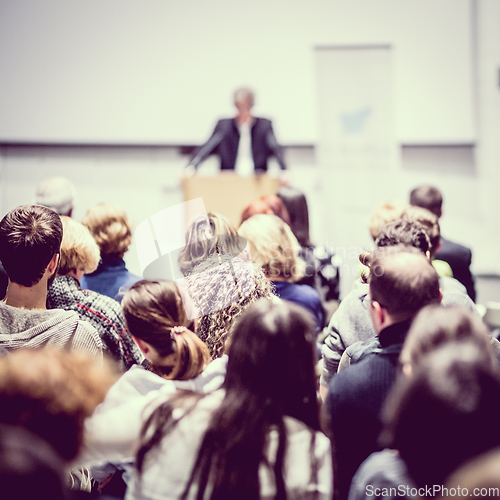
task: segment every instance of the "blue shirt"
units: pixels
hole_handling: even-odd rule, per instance
[[[80,282],[82,288],[94,291],[112,298],[120,302],[124,294],[131,286],[142,278],[131,273],[126,268],[125,261],[121,258],[102,258],[97,270],[90,274],[84,275]]]

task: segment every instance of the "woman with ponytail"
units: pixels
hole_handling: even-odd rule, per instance
[[[225,376],[227,356],[210,363],[209,348],[191,331],[177,283],[165,280],[142,280],[132,285],[122,300],[122,306],[128,330],[146,358],[146,362],[142,366],[135,365],[119,379],[109,391],[104,402],[86,423],[86,434],[84,451],[78,463],[91,467],[94,479],[100,482],[118,469],[126,471],[123,478],[127,483],[129,471],[133,462],[133,455],[143,421],[143,414],[154,400],[164,401],[172,396],[178,389],[205,392],[220,388]]]
[[[126,500],[158,500],[162,499],[209,500],[324,500],[332,498],[333,481],[330,441],[319,430],[318,405],[316,395],[316,379],[314,367],[315,327],[309,315],[298,306],[284,301],[278,304],[260,300],[248,307],[236,323],[229,339],[227,373],[223,388],[208,395],[178,394],[167,401],[160,401],[150,413],[142,430],[135,472],[126,494]]]

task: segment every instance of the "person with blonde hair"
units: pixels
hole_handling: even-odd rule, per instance
[[[97,331],[101,338],[104,348],[104,353],[110,355],[117,364],[120,371],[125,371],[133,365],[142,362],[143,357],[127,331],[123,314],[120,305],[114,300],[106,296],[90,290],[83,290],[80,285],[80,280],[85,272],[92,272],[97,268],[99,261],[99,247],[87,228],[80,223],[68,217],[62,216],[63,234],[61,249],[60,265],[55,279],[47,292],[47,308],[52,309],[63,309],[67,311],[75,311],[81,319],[91,324]]]
[[[304,275],[305,263],[299,256],[300,246],[296,238],[287,224],[276,215],[256,214],[242,223],[237,232],[248,241],[249,249],[254,263],[261,267],[264,273],[271,281],[277,294],[281,299],[293,302],[308,310],[315,320],[317,333],[323,328],[324,312],[318,292],[309,285],[299,285],[295,283]]]
[[[99,265],[95,271],[82,277],[81,283],[83,288],[92,290],[120,301],[125,291],[134,283],[142,279],[127,270],[125,262],[123,258],[131,243],[132,235],[132,229],[125,211],[117,205],[109,203],[101,203],[89,209],[82,222],[87,227],[99,246],[101,258]]]

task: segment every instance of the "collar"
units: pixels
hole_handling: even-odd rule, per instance
[[[408,319],[406,320],[392,324],[381,330],[378,336],[380,344],[382,348],[387,347],[391,345],[403,343],[405,339],[412,322],[412,319]]]
[[[123,258],[115,257],[106,257],[101,259],[99,263],[98,267],[94,272],[87,275],[88,276],[93,276],[111,268],[121,270],[126,268],[125,262]]]

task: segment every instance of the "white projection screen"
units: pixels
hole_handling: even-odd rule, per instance
[[[249,85],[257,92],[256,114],[273,118],[278,139],[284,144],[312,144],[318,140],[318,101],[313,47],[324,45],[389,44],[393,49],[395,134],[398,141],[405,143],[469,143],[474,141],[472,102],[472,36],[470,0],[315,0],[311,2],[268,0],[237,2],[230,0],[87,0],[80,2],[61,0],[17,0],[0,2],[0,142],[26,142],[76,144],[192,144],[206,140],[217,118],[233,113],[231,94],[236,86]]]

